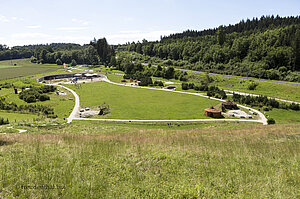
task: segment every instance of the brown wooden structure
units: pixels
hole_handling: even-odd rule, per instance
[[[209,109],[205,109],[205,115],[209,117],[218,118],[222,117],[221,111],[217,109],[207,108]]]
[[[224,107],[226,109],[235,110],[239,109],[237,106],[237,104],[233,102],[228,100],[229,101],[222,102],[222,107]]]

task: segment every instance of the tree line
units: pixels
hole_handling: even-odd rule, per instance
[[[161,67],[159,64],[156,68],[150,64],[148,66],[144,66],[140,63],[136,63],[132,61],[131,61],[126,57],[124,57],[120,56],[117,60],[115,69],[125,72],[124,79],[129,79],[131,78],[142,82],[139,84],[142,86],[154,85],[151,76],[158,77],[162,77],[168,79],[177,79],[183,81],[187,81],[189,75],[185,72],[176,70],[172,67]],[[156,85],[159,85],[158,81]]]
[[[170,60],[172,65],[195,70],[211,72],[231,75],[248,76],[259,78],[281,80],[300,82],[300,21],[299,17],[288,17],[282,18],[278,16],[276,17],[263,17],[260,19],[247,20],[235,25],[225,27],[221,26],[210,33],[210,34],[202,32],[198,34],[189,31],[181,36],[173,36],[165,37],[159,42],[133,42],[127,45],[127,50],[139,53],[147,56],[156,57],[162,60]]]
[[[102,38],[97,40],[95,39],[88,44],[82,46],[78,44],[60,43],[55,43],[47,45],[35,45],[17,46],[9,48],[5,45],[0,45],[0,60],[4,60],[26,58],[31,58],[31,62],[41,64],[45,64],[45,63],[62,65],[64,63],[73,65],[82,64],[87,64],[92,65],[103,64],[107,65],[111,63],[114,65],[116,61],[115,60],[115,52],[113,47],[107,43],[106,39]]]

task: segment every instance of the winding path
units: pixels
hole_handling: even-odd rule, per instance
[[[71,123],[73,119],[74,120],[80,120],[101,121],[116,121],[137,122],[191,122],[195,121],[197,122],[202,121],[200,122],[209,121],[233,121],[254,122],[263,123],[261,124],[267,125],[267,120],[265,116],[260,111],[241,105],[237,105],[239,106],[246,109],[250,110],[258,114],[260,118],[259,120],[235,119],[200,119],[180,120],[146,120],[126,119],[104,119],[84,118],[80,118],[76,117],[77,114],[80,106],[80,102],[79,97],[76,93],[76,92],[71,89],[61,85],[57,85],[69,91],[74,95],[75,99],[75,105],[72,112],[68,118],[67,119],[67,123]],[[150,89],[155,90],[159,90],[169,92],[173,92],[185,94],[194,95],[207,98],[212,99],[219,101],[226,101],[224,100],[206,96],[204,94],[200,93],[193,93],[187,92],[177,91],[162,89],[146,87],[134,86],[136,89],[137,88]],[[132,86],[113,82],[107,79],[107,77],[104,77],[103,80],[104,81],[115,85],[132,87],[134,87]]]

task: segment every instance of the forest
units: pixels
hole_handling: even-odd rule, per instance
[[[102,64],[106,64],[110,63],[112,58],[114,60],[115,53],[113,47],[108,44],[105,38],[97,39],[99,40],[94,39],[88,44],[82,46],[78,44],[64,43],[55,43],[43,45],[37,45],[17,46],[9,48],[5,45],[0,45],[0,60],[18,59],[23,58],[31,58],[31,62],[41,64],[45,64],[45,63],[62,65],[64,63],[73,65],[82,64],[96,65],[101,63]]]
[[[161,38],[161,41],[151,42],[144,41],[135,43],[133,42],[119,48],[149,56],[158,58],[167,61],[168,65],[178,66],[178,67],[202,71],[232,75],[245,76],[268,79],[278,80],[295,81],[300,82],[300,20],[299,16],[295,17],[263,16],[259,19],[255,18],[251,20],[242,21],[236,25],[223,26],[213,29],[198,31],[189,30],[182,33],[174,34]]]

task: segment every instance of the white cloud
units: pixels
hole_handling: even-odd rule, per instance
[[[60,27],[55,29],[58,29],[56,30],[66,31],[73,32],[83,30],[89,29],[86,27]]]
[[[164,36],[169,35],[175,32],[176,31],[168,30],[162,30],[158,31],[152,31],[148,32],[138,31],[122,31],[118,34],[108,35],[107,38],[109,42],[110,43],[114,44],[125,43],[129,41],[131,42],[134,41],[141,41],[144,39],[151,41],[159,40],[160,38],[160,36]]]
[[[26,28],[33,29],[37,29],[42,27],[38,25],[33,25],[31,26],[26,26]]]
[[[24,33],[16,33],[11,35],[12,38],[15,39],[21,39],[36,38],[47,38],[51,35],[43,33],[31,33],[28,32]]]
[[[67,43],[76,43],[83,44],[88,43],[91,39],[91,37],[87,36],[80,36],[61,35],[47,34],[39,32],[32,33],[28,32],[23,32],[25,33],[17,33],[10,36],[10,38],[6,38],[4,43],[11,47],[13,46],[24,45],[35,44],[56,43],[64,42]],[[3,39],[4,41],[4,38],[0,38],[0,44],[2,40]]]
[[[0,22],[9,22],[9,20],[6,16],[0,15]]]
[[[13,16],[15,17],[9,17],[1,15],[0,16],[0,22],[4,22],[19,21],[23,21],[26,19],[18,17]]]
[[[90,24],[90,22],[85,20],[82,20],[74,18],[73,17],[72,22],[73,22],[77,23],[81,25],[85,25],[85,26]]]

